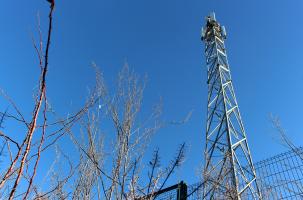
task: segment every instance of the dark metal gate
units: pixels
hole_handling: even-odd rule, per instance
[[[158,191],[137,199],[135,200],[155,200],[153,199],[162,200],[186,200],[188,195],[187,194],[187,186],[182,180],[181,182],[177,184],[166,188]]]

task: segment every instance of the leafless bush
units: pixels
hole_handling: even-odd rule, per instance
[[[291,150],[296,153],[298,157],[303,160],[303,156],[302,153],[298,152],[298,146],[295,145],[291,139],[290,139],[285,130],[282,126],[279,117],[271,115],[270,116],[270,117],[273,128],[277,131],[278,135],[279,138],[283,146]]]
[[[48,28],[45,49],[43,45],[43,39],[40,24],[40,18],[38,23],[39,41],[37,46],[34,41],[34,47],[38,56],[40,73],[37,92],[34,95],[33,110],[29,120],[27,120],[25,115],[23,115],[18,105],[1,89],[1,94],[7,101],[14,110],[10,111],[1,112],[1,126],[0,137],[5,145],[1,147],[1,152],[6,151],[8,155],[7,166],[5,166],[1,169],[0,178],[0,199],[7,199],[19,198],[26,199],[31,197],[35,192],[37,197],[38,195],[37,187],[34,184],[34,180],[37,174],[37,170],[42,153],[51,147],[63,136],[68,132],[71,128],[86,112],[88,108],[94,104],[95,96],[90,98],[90,100],[77,112],[66,119],[49,122],[49,103],[47,99],[47,77],[49,57],[49,53],[52,31],[54,5],[54,1],[50,1],[50,9],[48,17]],[[7,132],[5,128],[3,128],[3,122],[6,120],[13,120],[25,127],[25,134]],[[13,137],[22,136],[23,140],[13,138]],[[54,191],[59,189],[60,183]],[[61,183],[65,179],[60,179]],[[20,185],[22,182],[22,188]],[[18,195],[16,193],[18,189]]]
[[[143,176],[142,173],[146,168],[144,168],[143,158],[146,158],[145,151],[153,134],[164,125],[159,119],[161,112],[161,105],[156,105],[150,115],[143,120],[139,120],[138,117],[141,107],[145,82],[141,80],[126,64],[122,69],[118,76],[117,88],[116,93],[112,94],[107,89],[101,72],[96,67],[98,94],[102,102],[95,110],[90,112],[83,123],[83,131],[82,138],[86,138],[86,143],[78,141],[76,136],[71,133],[71,139],[78,148],[80,152],[80,165],[76,182],[73,192],[73,199],[90,199],[94,197],[98,197],[98,199],[134,199],[155,193],[157,191],[163,189],[168,179],[182,162],[184,158],[185,148],[185,144],[182,144],[179,148],[176,156],[166,168],[161,168],[160,161],[159,150],[155,151],[148,165],[150,169],[147,176]],[[113,127],[107,134],[103,133],[97,125],[105,122],[111,122]],[[155,198],[157,195],[150,195],[149,198]],[[110,138],[106,142],[104,138]]]
[[[50,104],[47,98],[47,77],[49,57],[49,53],[53,23],[54,1],[50,0],[49,23],[47,32],[46,47],[43,46],[43,38],[40,26],[40,18],[38,24],[39,40],[38,45],[33,41],[38,58],[40,71],[38,89],[34,96],[33,110],[29,120],[22,113],[18,105],[2,90],[1,94],[9,103],[14,110],[7,110],[0,113],[0,124],[2,128],[0,132],[0,137],[3,143],[0,147],[0,154],[3,158],[4,149],[8,154],[8,165],[1,169],[0,178],[0,199],[64,199],[68,198],[77,199],[135,199],[139,198],[152,199],[156,198],[156,191],[163,189],[174,172],[183,162],[185,151],[185,144],[180,145],[176,155],[167,167],[161,167],[160,162],[159,150],[155,151],[147,167],[143,163],[147,156],[145,151],[154,133],[165,124],[160,120],[161,110],[161,104],[156,105],[147,117],[143,118],[140,114],[145,84],[145,80],[140,79],[126,64],[118,75],[117,88],[116,93],[112,93],[107,88],[102,74],[95,65],[96,73],[96,86],[87,99],[86,104],[75,113],[64,119],[58,117],[51,111]],[[54,148],[60,138],[67,135],[78,151],[79,159],[75,161],[71,159],[71,155],[66,154],[57,146],[56,151],[59,158],[55,159],[54,165],[64,164],[70,169],[64,176],[58,170],[51,167],[45,176],[51,177],[48,188],[42,188],[35,184],[35,179],[41,158],[46,150]],[[13,120],[25,127],[22,142],[14,138],[14,134],[7,132],[3,125],[5,120]],[[112,123],[112,128],[107,132],[101,129],[103,123]],[[78,122],[81,126],[81,134],[75,133],[72,129]],[[180,125],[185,122],[173,122]],[[144,171],[148,171],[147,175],[143,176]]]

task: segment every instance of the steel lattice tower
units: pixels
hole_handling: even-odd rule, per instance
[[[207,116],[205,159],[205,164],[203,173],[205,184],[203,191],[203,199],[257,199],[262,199],[256,178],[256,172],[252,160],[242,120],[240,114],[233,86],[228,62],[224,42],[226,38],[226,33],[225,28],[216,21],[214,13],[206,18],[206,25],[202,30],[201,38],[205,45],[206,63],[208,71],[207,75],[208,91]]]

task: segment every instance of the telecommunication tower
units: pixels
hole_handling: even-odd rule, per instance
[[[204,172],[203,173],[205,183],[203,191],[203,199],[234,199],[238,200],[242,199],[262,199],[259,187],[257,181],[256,172],[252,160],[245,131],[238,106],[232,82],[224,41],[226,38],[226,33],[225,28],[216,21],[214,12],[206,18],[206,25],[202,29],[201,40],[205,42],[206,65],[208,70],[207,75],[208,93],[206,135],[205,160]]]

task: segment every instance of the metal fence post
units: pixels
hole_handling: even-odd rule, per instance
[[[187,186],[182,180],[178,185],[177,196],[177,200],[186,200],[187,198]]]

